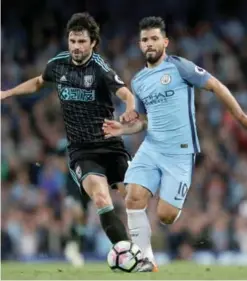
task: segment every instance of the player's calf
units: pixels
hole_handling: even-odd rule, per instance
[[[88,175],[83,182],[83,186],[85,190],[91,198],[96,206],[97,207],[97,211],[100,217],[101,224],[106,234],[112,243],[114,244],[120,241],[129,240],[127,233],[123,224],[120,220],[115,213],[108,187],[108,183],[105,177],[97,175]]]
[[[181,210],[174,206],[173,206],[167,202],[163,201],[165,200],[160,199],[158,203],[157,210],[157,214],[161,222],[165,224],[171,224],[175,222],[179,217],[181,213]]]

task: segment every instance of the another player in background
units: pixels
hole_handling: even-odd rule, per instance
[[[126,105],[126,111],[119,119],[127,122],[136,118],[137,116],[134,110],[134,97],[119,77],[105,62],[101,56],[94,51],[98,44],[100,39],[98,26],[94,19],[88,13],[79,13],[72,16],[67,25],[68,51],[61,53],[49,60],[42,75],[29,80],[12,89],[5,91],[1,91],[1,99],[22,94],[30,94],[36,92],[48,82],[55,84],[60,99],[67,136],[71,175],[81,188],[83,187],[94,203],[98,211],[103,229],[112,243],[129,239],[123,224],[116,215],[109,191],[108,185],[114,185],[123,190],[122,182],[128,165],[129,156],[120,137],[105,140],[102,128],[104,119],[113,119],[113,109],[112,94],[116,94]]]
[[[65,191],[66,198],[65,196],[64,204],[60,207],[66,209],[66,212],[70,213],[72,219],[68,225],[67,232],[65,237],[65,241],[64,254],[68,261],[72,263],[74,266],[79,267],[83,266],[85,262],[82,254],[86,248],[87,240],[85,230],[85,225],[87,224],[88,212],[88,206],[90,201],[90,198],[84,189],[79,189],[77,183],[73,179],[69,169],[66,176]],[[61,139],[58,144],[56,148],[55,153],[60,157],[60,161],[64,163],[67,167],[67,139]]]
[[[142,270],[149,271],[153,270],[154,259],[151,246],[151,229],[145,209],[151,196],[159,190],[159,200],[156,213],[163,224],[172,224],[179,218],[186,197],[190,188],[196,154],[200,151],[195,118],[194,93],[194,87],[201,88],[214,92],[236,119],[240,123],[247,129],[247,117],[227,88],[218,80],[203,69],[197,66],[192,62],[180,57],[167,55],[166,51],[169,41],[166,35],[164,21],[159,17],[147,17],[140,21],[140,47],[146,59],[147,64],[141,71],[136,74],[132,81],[132,90],[136,98],[137,111],[140,115],[139,120],[128,124],[122,124],[116,121],[106,120],[103,128],[107,138],[136,133],[146,129],[147,133],[145,138],[128,169],[125,178],[127,189],[126,205],[128,217],[128,225],[133,242],[139,245],[143,252],[145,265]]]

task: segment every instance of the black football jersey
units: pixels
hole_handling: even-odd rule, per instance
[[[118,141],[122,142],[121,138],[115,138],[105,139],[102,129],[103,119],[114,119],[113,113],[114,111],[112,99],[112,94],[115,94],[118,89],[125,86],[124,82],[118,76],[108,65],[99,54],[93,53],[90,59],[83,65],[77,65],[73,64],[72,59],[69,52],[62,52],[55,57],[48,61],[46,68],[42,76],[45,81],[54,83],[56,87],[61,104],[67,137],[70,146],[87,145],[93,143],[103,143],[111,141]]]

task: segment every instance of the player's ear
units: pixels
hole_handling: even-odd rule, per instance
[[[166,49],[169,44],[169,40],[166,36],[164,39],[164,40],[165,47]]]
[[[92,41],[91,45],[93,49],[96,45],[96,40],[95,40],[93,41]]]

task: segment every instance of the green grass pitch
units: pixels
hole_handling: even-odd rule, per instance
[[[159,267],[159,273],[115,273],[110,270],[106,264],[102,263],[88,263],[82,268],[75,268],[66,263],[47,263],[37,264],[17,263],[11,262],[13,263],[2,263],[1,270],[1,274],[2,280],[61,280],[179,280],[183,279],[188,280],[247,280],[247,266],[203,266],[185,262],[177,262]]]

